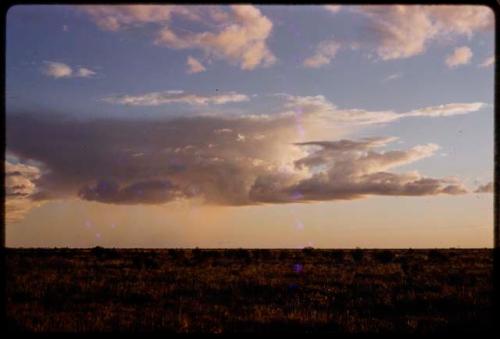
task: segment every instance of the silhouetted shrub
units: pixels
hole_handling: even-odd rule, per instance
[[[91,251],[97,258],[102,259],[118,259],[120,256],[117,250],[113,248],[104,248],[100,246],[97,246],[93,248],[92,247]]]
[[[429,260],[436,261],[445,261],[448,259],[446,255],[440,251],[434,249],[429,251],[427,256]]]
[[[351,255],[354,261],[357,262],[361,262],[363,260],[364,254],[363,250],[359,248],[357,248],[351,252]]]
[[[191,251],[192,256],[195,257],[200,257],[202,252],[200,248],[196,247]]]
[[[169,249],[168,252],[169,257],[174,260],[177,260],[184,259],[184,251],[179,249]]]
[[[394,253],[388,250],[382,250],[384,251],[376,252],[374,254],[374,258],[380,262],[386,264],[392,262],[394,258]]]
[[[400,264],[401,269],[405,274],[409,272],[411,268],[408,257],[404,256],[406,257],[402,257],[398,258],[398,260]]]
[[[241,248],[237,249],[226,250],[225,252],[225,256],[232,259],[241,260],[248,264],[249,263],[251,262],[252,256],[251,252],[252,251]]]
[[[344,253],[340,251],[334,250],[330,250],[332,251],[328,251],[328,257],[332,260],[339,261],[343,259],[344,255]]]
[[[250,252],[244,249],[240,248],[238,250],[237,248],[234,252],[235,257],[240,258],[246,258],[250,256]]]
[[[289,252],[285,250],[281,250],[278,254],[278,259],[281,261],[285,261],[289,259],[290,258],[290,254]]]
[[[216,250],[205,250],[204,253],[206,259],[210,258],[212,259],[216,259],[220,257],[220,252]]]
[[[273,256],[273,254],[271,250],[267,249],[260,249],[255,252],[255,253],[257,257],[261,260],[267,260],[272,258]]]
[[[155,258],[148,256],[144,253],[142,253],[137,255],[132,258],[132,264],[135,268],[142,269],[155,269],[160,267],[158,266],[160,266],[158,262]]]
[[[310,246],[309,246],[302,248],[302,253],[308,255],[310,255],[314,253],[314,248]]]
[[[100,246],[95,246],[97,247],[92,248],[91,252],[95,255],[98,256],[100,256],[104,254],[105,250],[104,248]]]
[[[197,247],[191,251],[191,258],[194,262],[198,263],[205,260],[207,256],[207,254],[206,252],[201,250]]]

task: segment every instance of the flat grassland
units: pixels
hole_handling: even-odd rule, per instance
[[[6,305],[8,329],[12,331],[61,332],[124,331],[209,332],[319,332],[342,333],[391,332],[420,333],[486,331],[492,328],[491,309],[493,249],[411,250],[327,250],[306,248],[302,250],[237,249],[233,250],[170,249],[156,250],[98,249],[6,249]]]

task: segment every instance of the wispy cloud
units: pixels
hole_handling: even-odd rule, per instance
[[[381,81],[383,82],[387,82],[398,79],[402,77],[402,73],[394,73],[392,74],[391,74],[386,77]]]
[[[111,96],[103,98],[102,100],[109,103],[116,104],[136,106],[155,106],[172,104],[177,103],[193,105],[205,105],[212,104],[219,105],[234,102],[248,101],[250,99],[247,95],[234,92],[229,92],[206,96],[187,93],[181,90],[170,90],[168,91],[147,93],[139,95],[131,95]]]
[[[476,112],[486,105],[483,103],[478,102],[474,103],[452,103],[434,106],[431,106],[415,110],[402,114],[402,117],[443,117],[459,115],[467,114],[472,112]]]
[[[466,114],[477,111],[482,108],[485,104],[480,102],[472,103],[452,103],[421,108],[407,112],[398,113],[391,110],[376,111],[372,111],[361,109],[342,109],[337,107],[323,96],[300,96],[282,95],[287,99],[286,107],[293,112],[301,112],[302,115],[314,114],[322,117],[326,120],[338,123],[352,125],[366,125],[386,123],[392,122],[401,119],[412,117],[442,117]]]
[[[483,68],[489,67],[493,65],[494,65],[495,61],[495,56],[491,56],[486,58],[485,58],[483,62],[478,65],[478,67]]]
[[[97,73],[89,69],[84,67],[79,67],[81,68],[78,68],[75,74],[76,77],[91,77],[95,75]]]
[[[71,78],[77,77],[88,78],[93,76],[97,73],[85,67],[79,67],[75,69],[64,63],[59,62],[45,61],[43,66],[41,70],[44,75],[57,79],[62,78]]]

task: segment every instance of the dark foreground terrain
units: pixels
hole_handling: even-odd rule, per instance
[[[405,332],[486,331],[491,328],[492,250],[483,249],[429,250],[201,250],[120,250],[96,248],[90,250],[50,249],[8,249],[6,262],[7,320],[11,331],[129,331],[218,332]]]

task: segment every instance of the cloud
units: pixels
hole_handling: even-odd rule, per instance
[[[95,75],[97,73],[87,68],[83,67],[82,67],[78,69],[75,76],[80,77],[91,77]]]
[[[190,74],[198,73],[206,71],[206,68],[196,59],[190,56],[189,56],[186,63],[188,67],[188,71],[186,71]]]
[[[305,157],[296,161],[295,165],[299,167],[306,167],[311,168],[320,166],[331,162],[336,169],[342,169],[352,175],[365,175],[375,172],[384,171],[394,167],[410,163],[433,155],[440,147],[434,144],[420,145],[405,151],[390,151],[383,153],[377,153],[371,150],[383,146],[395,140],[395,138],[367,138],[356,141],[351,140],[329,141],[297,143],[300,146],[319,146],[320,149]],[[356,151],[368,151],[365,155]]]
[[[392,122],[401,119],[412,117],[442,117],[466,114],[477,111],[485,105],[484,103],[453,103],[435,106],[426,107],[407,112],[399,113],[390,110],[380,111],[371,111],[360,109],[341,109],[337,107],[323,96],[300,96],[282,95],[287,99],[286,107],[294,112],[300,112],[307,115],[313,114],[326,120],[337,124],[354,125],[366,125],[386,123]]]
[[[40,192],[34,198],[53,199],[57,198],[80,197],[110,203],[130,203],[135,202],[129,195],[138,184],[154,182],[171,182],[168,192],[155,192],[156,201],[189,197],[196,192],[208,203],[230,205],[249,204],[248,190],[259,173],[274,171],[284,162],[289,162],[288,158],[302,153],[296,150],[290,150],[289,140],[293,140],[296,134],[293,117],[278,117],[271,119],[248,117],[227,118],[217,117],[178,118],[147,120],[95,120],[83,121],[62,119],[58,116],[22,115],[9,116],[7,142],[9,150],[24,159],[38,159],[48,169],[36,184]],[[100,182],[112,183],[111,194],[104,194],[105,190]],[[246,137],[260,134],[273,137],[260,138]],[[244,142],[235,142],[238,135],[245,136]],[[145,203],[151,203],[154,199],[143,199]],[[148,185],[143,191],[154,190]],[[144,192],[144,197],[150,196],[149,192]],[[139,196],[136,201],[143,201]]]
[[[82,199],[91,201],[95,201],[119,204],[157,204],[171,201],[182,195],[170,181],[166,180],[151,180],[134,182],[123,187],[119,187],[119,183],[112,180],[106,180],[100,179],[95,184],[82,187],[78,192],[78,196]]]
[[[267,180],[262,178],[253,185],[250,195],[256,200],[267,202],[282,202],[341,200],[359,199],[369,195],[385,195],[414,196],[444,194],[463,194],[467,192],[462,184],[444,179],[439,179],[424,177],[415,171],[401,174],[386,172],[391,168],[402,166],[433,155],[439,147],[433,144],[419,145],[408,150],[379,152],[372,150],[395,140],[395,138],[366,138],[358,140],[320,141],[316,142],[298,143],[297,146],[308,147],[315,146],[320,147],[305,157],[295,161],[295,166],[299,168],[309,168],[311,176],[294,183],[289,180],[286,185],[280,187],[277,175],[271,175]]]
[[[323,8],[332,13],[336,13],[340,11],[342,7],[342,5],[324,5]]]
[[[251,70],[261,66],[270,66],[277,60],[266,44],[272,30],[272,23],[257,7],[250,5],[232,5],[228,7],[202,6],[156,5],[122,5],[120,6],[77,6],[82,10],[87,13],[100,28],[109,31],[118,31],[148,24],[157,26],[155,43],[175,49],[197,49],[203,51],[208,58],[222,59],[237,65],[244,70]],[[193,32],[188,29],[174,28],[171,22],[174,16],[181,17],[186,20],[203,24],[214,29],[200,32]]]
[[[463,35],[470,38],[477,32],[494,30],[495,22],[494,13],[492,9],[486,6],[476,5],[443,5],[441,6],[424,6],[424,11],[426,11],[433,21],[439,35]]]
[[[230,133],[234,132],[232,130],[227,128],[222,128],[224,129],[218,129],[214,130],[214,133],[219,134],[226,133]]]
[[[66,64],[58,62],[44,61],[45,66],[41,70],[44,75],[52,77],[57,79],[61,78],[82,77],[91,77],[97,73],[85,67],[81,67],[74,71],[71,67]]]
[[[166,27],[161,30],[156,40],[157,44],[164,45],[176,49],[202,49],[208,56],[227,60],[239,65],[242,70],[251,70],[259,66],[268,66],[273,64],[276,60],[275,56],[271,53],[266,44],[266,40],[270,35],[272,28],[272,22],[259,11],[256,7],[249,5],[231,5],[231,11],[227,17],[227,22],[224,22],[223,29],[217,32],[189,33],[181,35],[175,33],[170,27]]]
[[[452,68],[456,67],[460,65],[464,65],[469,63],[473,55],[473,54],[469,47],[463,46],[455,49],[452,54],[448,55],[445,60],[446,65],[450,68]]]
[[[91,18],[101,29],[111,31],[118,31],[118,30],[149,23],[167,23],[170,19],[173,13],[177,12],[183,14],[186,10],[181,6],[147,5],[119,5],[115,6],[103,5],[86,5],[84,6],[75,6],[79,9],[88,14]]]
[[[17,162],[12,162],[6,159],[5,164],[5,205],[6,221],[10,223],[14,223],[22,220],[28,211],[36,205],[31,198],[37,191],[36,184],[36,180],[40,178],[41,172],[39,168],[33,165],[25,164]]]
[[[495,56],[492,56],[485,58],[483,62],[482,63],[478,65],[478,67],[483,68],[489,67],[493,65],[494,65],[495,61]]]
[[[458,181],[423,176],[417,172],[393,173],[392,169],[435,155],[439,147],[434,144],[423,144],[400,150],[377,150],[386,147],[397,139],[392,137],[311,141],[305,140],[297,125],[307,131],[318,124],[326,128],[324,135],[334,136],[329,127],[337,124],[336,120],[324,120],[324,113],[306,106],[325,103],[326,99],[320,97],[294,97],[305,109],[300,116],[287,111],[264,115],[208,116],[144,119],[71,119],[52,114],[8,114],[7,119],[7,150],[21,160],[34,159],[38,169],[29,168],[22,171],[28,181],[9,181],[10,201],[14,202],[14,193],[23,194],[22,201],[33,203],[55,199],[77,198],[113,204],[163,204],[174,200],[197,198],[208,204],[233,206],[362,198],[371,195],[392,195],[413,196],[443,194],[460,194],[467,191]],[[414,110],[423,116],[434,116],[435,112],[447,112],[447,105],[438,108]]]
[[[386,82],[398,79],[402,77],[402,74],[400,73],[395,73],[391,74],[386,77],[382,80],[382,82]]]
[[[474,103],[452,103],[441,105],[427,107],[415,110],[405,113],[403,113],[403,117],[443,117],[459,115],[467,114],[473,112],[475,112],[485,106],[485,103],[476,102]]]
[[[73,72],[71,68],[67,65],[63,63],[55,62],[45,62],[45,67],[42,68],[42,73],[45,75],[56,78],[60,78],[71,77]]]
[[[368,19],[366,30],[366,40],[360,44],[373,48],[380,59],[388,60],[408,58],[424,53],[431,42],[452,40],[464,36],[470,39],[476,32],[492,31],[494,26],[494,16],[492,10],[485,6],[461,5],[434,5],[430,6],[414,5],[400,5],[380,6],[375,5],[371,6],[353,6],[351,10],[363,16]]]
[[[338,42],[332,41],[322,41],[317,47],[314,55],[304,60],[304,66],[312,68],[318,68],[322,66],[330,63],[337,53],[341,46]]]
[[[148,93],[140,95],[133,95],[111,96],[102,99],[108,103],[135,106],[158,106],[179,103],[193,105],[206,105],[210,104],[219,105],[234,102],[248,101],[249,97],[246,95],[234,92],[230,92],[206,96],[186,93],[181,90],[171,90],[169,91]]]
[[[478,186],[474,191],[476,193],[493,193],[494,189],[493,184],[493,182],[489,182],[489,183],[482,185]]]
[[[236,141],[240,142],[244,142],[246,139],[245,135],[238,133],[236,140]]]

